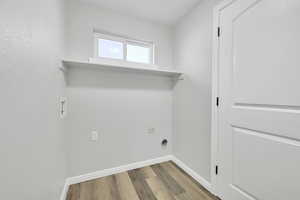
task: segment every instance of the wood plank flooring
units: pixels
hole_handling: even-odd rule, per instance
[[[170,161],[150,166],[121,173],[93,180],[73,185],[70,186],[67,197],[67,200],[218,200],[191,177],[187,174],[174,163]]]

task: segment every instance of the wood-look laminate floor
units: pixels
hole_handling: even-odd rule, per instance
[[[216,198],[200,185],[192,178],[172,162],[165,162],[163,163],[154,165],[121,173],[93,180],[73,185],[70,186],[67,197],[67,200],[216,200]]]

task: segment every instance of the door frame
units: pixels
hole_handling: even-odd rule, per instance
[[[212,52],[212,105],[211,128],[211,184],[211,189],[213,194],[219,197],[218,184],[218,177],[216,173],[217,170],[220,171],[220,167],[216,168],[218,166],[219,138],[220,131],[219,130],[219,109],[222,105],[222,99],[219,95],[220,74],[219,73],[219,49],[220,47],[219,40],[222,35],[222,29],[220,26],[220,15],[221,11],[236,1],[237,0],[224,0],[214,7],[213,14],[213,29],[212,34],[213,32],[212,41],[213,45]],[[218,99],[218,107],[217,104],[217,97]],[[220,37],[219,35],[220,32]]]

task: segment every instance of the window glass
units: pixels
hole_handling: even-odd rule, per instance
[[[118,59],[122,59],[124,58],[123,51],[123,43],[121,42],[111,40],[99,39],[98,40],[98,56],[100,57],[109,58]]]
[[[151,63],[150,60],[150,54],[151,56],[150,48],[148,47],[139,46],[137,45],[127,44],[127,61],[142,63],[147,63],[147,64]]]

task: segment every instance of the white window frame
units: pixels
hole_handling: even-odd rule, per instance
[[[140,63],[143,64],[148,64],[153,65],[155,64],[155,60],[154,58],[155,52],[154,54],[155,47],[153,42],[140,41],[135,39],[125,38],[127,37],[118,36],[111,34],[96,33],[95,31],[94,36],[94,58],[108,59],[125,61],[126,62],[133,62],[127,60],[127,45],[133,45],[142,47],[146,47],[150,49],[149,62],[150,63]],[[119,59],[109,58],[98,56],[99,54],[98,43],[99,39],[103,39],[108,40],[119,42],[123,44],[123,59]],[[138,63],[140,62],[136,62],[134,63]]]

